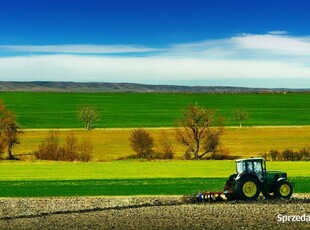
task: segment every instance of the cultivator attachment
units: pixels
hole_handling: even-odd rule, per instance
[[[201,192],[197,194],[196,195],[196,201],[199,202],[204,202],[208,201],[209,202],[222,201],[224,200],[222,196],[223,195],[230,194],[234,193],[231,191],[227,191],[228,190],[224,191],[209,191]]]
[[[191,196],[185,196],[184,199],[185,200],[188,202],[212,202],[223,201],[227,199],[222,197],[222,195],[233,194],[233,191],[226,190],[224,191],[210,191],[200,192]]]

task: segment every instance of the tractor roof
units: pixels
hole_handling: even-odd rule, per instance
[[[243,159],[237,159],[236,162],[247,161],[263,161],[266,159],[262,158],[245,158]]]

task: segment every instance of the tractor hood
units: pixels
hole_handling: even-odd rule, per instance
[[[283,171],[268,171],[267,170],[266,175],[267,180],[273,180],[286,179],[287,181],[287,173]]]

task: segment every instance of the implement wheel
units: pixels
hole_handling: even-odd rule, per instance
[[[278,182],[276,186],[275,194],[277,198],[281,198],[288,199],[290,198],[293,192],[293,188],[291,184],[290,182],[289,184],[289,182],[285,180],[282,180]]]
[[[236,189],[238,196],[239,199],[244,200],[257,200],[258,197],[261,191],[260,184],[259,180],[253,177],[248,176],[241,179],[237,182],[237,189]]]

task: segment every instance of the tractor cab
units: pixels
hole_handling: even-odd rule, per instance
[[[260,182],[264,182],[265,177],[266,173],[266,164],[264,159],[262,158],[251,158],[249,159],[242,159],[236,160],[236,172],[239,177],[245,174],[252,174],[258,178]]]

